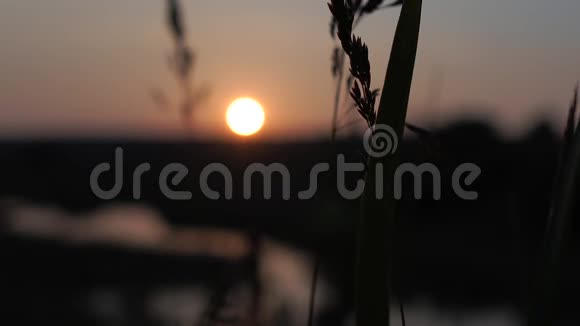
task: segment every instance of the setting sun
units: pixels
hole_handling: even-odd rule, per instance
[[[231,103],[228,108],[226,114],[226,122],[230,129],[235,133],[242,136],[247,136],[257,133],[262,127],[265,120],[265,116],[263,108],[256,100],[249,98],[238,98]]]

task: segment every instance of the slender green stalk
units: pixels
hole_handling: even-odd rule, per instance
[[[357,326],[370,326],[389,325],[389,310],[391,291],[390,281],[393,256],[393,238],[395,234],[396,202],[393,191],[392,181],[398,162],[396,154],[379,158],[370,157],[367,171],[365,191],[363,200],[361,217],[359,221],[356,272],[356,314]],[[421,17],[422,0],[406,0],[403,4],[395,35],[378,110],[377,125],[387,125],[394,129],[397,135],[402,140],[416,55]],[[376,168],[379,163],[383,164],[384,178],[376,181]],[[382,183],[384,191],[383,200],[376,197],[377,181]]]

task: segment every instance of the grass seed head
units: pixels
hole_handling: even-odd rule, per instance
[[[350,60],[350,73],[356,80],[352,87],[350,94],[357,107],[358,112],[366,121],[369,126],[374,125],[376,118],[375,107],[377,91],[371,91],[371,75],[368,48],[361,38],[352,34],[352,28],[355,15],[361,6],[362,2],[358,1],[332,0],[329,4],[329,8],[336,22],[337,36],[341,43],[342,48]]]

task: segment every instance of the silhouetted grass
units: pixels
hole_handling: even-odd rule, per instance
[[[341,106],[342,89],[345,86],[347,90],[345,93],[350,94],[354,79],[351,74],[347,79],[343,87],[344,77],[344,65],[345,57],[348,53],[345,51],[344,42],[350,43],[351,34],[364,17],[380,10],[397,6],[402,4],[401,0],[395,1],[389,4],[384,4],[385,0],[368,0],[364,4],[362,0],[349,0],[344,2],[340,1],[338,2],[333,1],[330,5],[343,13],[338,15],[332,15],[330,26],[330,34],[333,39],[337,36],[341,43],[342,48],[338,47],[334,48],[332,54],[332,75],[336,80],[336,86],[331,124],[331,139],[334,140],[338,131],[346,126],[348,126],[359,120],[354,120],[339,126],[340,119],[350,113],[351,109],[357,108],[357,105],[349,106],[344,110]],[[342,16],[342,24],[339,24],[337,16]],[[340,25],[349,30],[340,32]],[[339,116],[341,108],[343,112],[343,117]],[[345,22],[344,19],[349,19],[353,22]]]
[[[376,117],[375,110],[375,102],[379,92],[377,88],[371,91],[371,84],[370,65],[368,57],[368,49],[360,37],[352,35],[353,30],[362,18],[379,10],[400,5],[403,1],[397,1],[383,6],[384,0],[368,0],[364,2],[360,0],[350,0],[348,1],[331,1],[328,5],[332,15],[330,26],[330,33],[333,40],[337,35],[342,48],[337,47],[333,49],[332,58],[332,74],[336,81],[336,87],[331,125],[331,142],[335,142],[338,130],[358,123],[359,120],[353,120],[339,125],[339,115],[344,75],[344,65],[345,55],[349,56],[351,67],[351,75],[347,78],[346,87],[355,104],[343,111],[345,116],[352,110],[356,108],[363,117],[369,127],[373,125]],[[320,258],[315,254],[307,326],[313,326],[316,299],[316,290],[320,264]],[[356,77],[356,81],[352,89],[353,83]]]
[[[552,193],[552,205],[546,227],[544,242],[537,269],[534,279],[531,303],[528,309],[528,326],[553,325],[556,321],[556,307],[558,288],[562,286],[560,282],[562,258],[569,240],[569,233],[572,226],[573,211],[577,202],[577,193],[580,168],[580,122],[576,123],[576,116],[578,96],[578,87],[577,85],[569,112],[560,161],[556,172],[554,186]]]
[[[404,129],[417,48],[422,4],[422,0],[410,0],[404,1],[395,35],[378,110],[375,112],[375,102],[378,91],[371,88],[370,64],[368,58],[368,48],[359,37],[352,35],[355,14],[360,7],[362,1],[348,2],[337,0],[328,4],[336,23],[337,35],[344,51],[350,60],[350,72],[356,81],[350,92],[360,114],[371,128],[376,125],[387,125],[394,129],[398,138],[402,139]],[[383,198],[379,200],[376,195],[376,168],[380,163],[384,168],[383,185],[392,185],[392,180],[398,161],[397,154],[378,158],[370,157],[367,166],[365,189],[362,212],[358,226],[356,276],[356,320],[358,326],[389,325],[389,308],[391,301],[391,273],[393,258],[393,238],[395,234],[396,204],[392,187],[386,186]],[[370,8],[378,8],[383,1],[372,1]]]
[[[191,127],[191,120],[193,111],[206,101],[210,93],[210,88],[204,84],[194,88],[193,78],[193,74],[196,58],[195,53],[188,44],[186,36],[186,28],[184,23],[182,6],[179,0],[167,0],[167,23],[171,34],[174,40],[175,47],[169,61],[171,71],[176,75],[183,97],[179,106],[179,111],[182,117],[183,122],[187,127]],[[161,108],[167,108],[167,101],[163,92],[158,89],[151,90],[151,99]]]

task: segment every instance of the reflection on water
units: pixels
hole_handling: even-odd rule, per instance
[[[45,239],[73,248],[90,248],[105,246],[121,252],[138,249],[152,255],[138,258],[141,265],[159,269],[147,282],[128,279],[113,281],[102,280],[85,287],[73,283],[68,287],[80,286],[82,312],[88,320],[105,325],[155,324],[166,325],[196,325],[209,320],[217,324],[274,325],[305,326],[309,296],[312,263],[309,255],[269,238],[257,238],[247,232],[214,228],[178,227],[168,224],[160,214],[146,206],[130,205],[111,206],[78,217],[55,208],[16,201],[3,201],[1,205],[2,221],[12,236],[29,241]],[[497,306],[470,310],[459,308],[439,307],[427,300],[416,300],[405,305],[407,324],[415,326],[462,325],[471,326],[487,325],[504,326],[521,324],[517,314],[508,307]],[[340,295],[327,274],[321,276],[318,286],[317,311],[321,314],[338,309],[345,309],[338,302]],[[161,266],[156,257],[175,257],[205,256],[219,259],[221,267],[200,262],[195,265],[188,263],[169,267]],[[353,312],[349,310],[338,312],[344,325],[354,325]],[[175,273],[176,267],[181,276],[191,274],[191,279],[162,277],[163,273]],[[392,325],[401,325],[397,307],[392,307]],[[100,264],[108,264],[107,255],[98,258]],[[30,303],[24,310],[33,311],[39,307]],[[199,270],[210,271],[200,276],[192,276]],[[54,293],[54,300],[69,295]],[[132,259],[132,253],[127,253],[127,260]],[[63,288],[63,293],[71,290]],[[21,253],[13,252],[14,257]]]
[[[245,256],[249,250],[248,240],[237,232],[208,228],[174,227],[165,222],[159,213],[150,208],[139,205],[123,205],[109,206],[84,215],[72,215],[53,207],[29,204],[11,200],[2,202],[2,206],[5,213],[4,221],[11,232],[23,235],[57,240],[79,245],[85,244],[114,245],[150,250],[169,254],[190,255],[209,255],[227,258],[233,258]]]
[[[421,303],[416,303],[406,306],[405,310],[405,314],[407,325],[428,326],[508,326],[523,325],[523,323],[515,312],[505,307],[488,307],[477,310],[466,311],[457,309],[441,308],[426,301]],[[391,318],[392,325],[401,325],[400,319],[398,314],[394,314]],[[396,312],[398,308],[393,306],[391,310]]]

